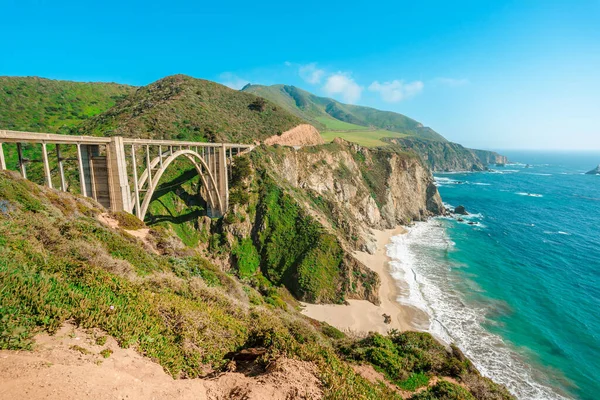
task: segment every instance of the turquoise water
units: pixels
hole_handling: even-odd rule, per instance
[[[507,385],[514,394],[523,399],[581,398],[600,399],[600,177],[582,174],[600,163],[600,153],[547,153],[505,152],[517,164],[494,168],[492,172],[441,174],[436,175],[440,193],[445,203],[452,206],[463,204],[472,215],[460,223],[454,218],[444,218],[418,224],[405,236],[395,238],[387,253],[398,260],[391,264],[395,276],[406,282],[401,301],[423,309],[430,315],[430,325],[424,327],[443,339],[458,343],[483,373]]]

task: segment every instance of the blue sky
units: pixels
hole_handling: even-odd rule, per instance
[[[403,113],[428,125],[451,140],[468,146],[481,148],[600,149],[600,0],[578,1],[384,1],[353,4],[347,1],[257,2],[126,2],[106,1],[97,3],[60,1],[0,0],[3,33],[0,42],[0,75],[32,76],[85,81],[112,81],[141,86],[171,74],[182,73],[238,87],[247,82],[263,84],[284,83],[347,102]]]

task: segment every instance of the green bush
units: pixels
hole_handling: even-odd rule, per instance
[[[411,400],[476,400],[474,396],[470,394],[467,390],[458,385],[449,382],[441,379],[438,383],[427,390],[419,393],[411,397]]]
[[[133,230],[144,228],[145,227],[145,223],[132,214],[124,211],[120,211],[118,212],[112,212],[111,217],[118,221],[120,227],[124,229]]]
[[[233,248],[232,254],[234,255],[238,270],[239,276],[243,278],[252,276],[258,271],[260,262],[259,254],[250,238],[246,238],[241,240],[237,246]]]

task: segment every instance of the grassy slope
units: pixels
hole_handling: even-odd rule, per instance
[[[134,91],[134,87],[112,83],[88,83],[52,80],[34,77],[0,77],[0,129],[31,131],[36,132],[67,133],[71,127],[77,125],[91,117],[101,113],[114,106],[116,102]]]
[[[319,128],[327,140],[338,136],[367,146],[386,145],[378,139],[385,137],[415,136],[420,138],[438,141],[446,141],[443,137],[432,130],[405,116],[397,113],[382,111],[367,107],[343,104],[331,99],[316,96],[310,93],[292,86],[282,85],[265,86],[257,85],[250,85],[245,87],[243,91],[256,94],[276,103],[287,110]]]
[[[214,82],[193,78],[183,75],[173,75],[141,88],[108,111],[87,121],[76,129],[77,134],[92,135],[114,135],[168,139],[203,141],[224,141],[248,143],[281,133],[302,123],[301,119],[289,113],[282,108],[266,101],[261,111],[251,109],[253,104],[260,100],[254,95],[233,90]]]
[[[257,361],[259,369],[281,355],[316,363],[327,399],[363,398],[368,399],[389,399],[402,398],[383,385],[372,384],[354,373],[349,363],[354,360],[370,363],[399,385],[410,390],[422,385],[434,376],[449,375],[470,385],[473,394],[486,389],[479,399],[508,398],[490,382],[480,377],[460,355],[447,352],[426,333],[396,333],[389,338],[378,335],[359,341],[348,338],[334,328],[300,316],[291,303],[272,302],[274,292],[262,283],[242,282],[218,269],[205,259],[191,252],[171,251],[161,255],[150,254],[137,240],[123,231],[108,229],[94,218],[102,210],[91,201],[44,188],[2,171],[0,178],[0,342],[1,349],[29,349],[34,334],[39,331],[53,332],[68,319],[85,328],[98,327],[115,337],[122,347],[135,346],[141,353],[159,363],[172,375],[182,377],[200,377],[207,365],[220,369],[227,363],[225,353],[251,347],[265,347],[268,353]],[[453,384],[444,387],[434,386],[429,392],[457,392],[452,396],[426,398],[466,399],[464,390]],[[169,243],[168,233],[162,230],[151,235],[157,243]],[[497,393],[503,396],[489,397],[490,393]]]

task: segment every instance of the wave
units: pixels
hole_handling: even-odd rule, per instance
[[[543,197],[543,195],[541,194],[530,193],[522,192],[518,192],[515,194],[523,196],[536,197]]]
[[[486,173],[499,174],[509,174],[518,173],[521,171],[519,170],[510,170],[506,169],[500,170],[491,169]]]
[[[562,231],[556,231],[558,232],[550,231],[543,231],[544,234],[548,234],[552,235],[556,234],[563,235],[571,236],[571,233],[566,232]]]
[[[488,332],[482,325],[489,322],[485,317],[497,311],[497,305],[466,302],[463,295],[464,290],[455,289],[469,284],[469,290],[480,291],[473,281],[464,281],[455,274],[444,255],[455,250],[455,245],[446,234],[442,220],[434,219],[427,222],[420,222],[409,228],[406,234],[394,237],[387,248],[387,255],[392,258],[390,265],[390,274],[404,286],[398,301],[425,311],[430,316],[428,331],[445,343],[456,343],[473,362],[481,373],[504,385],[520,399],[565,399],[550,388],[537,382],[534,378],[535,371],[522,360],[520,356],[505,343],[500,336]]]

